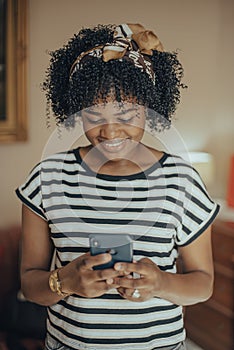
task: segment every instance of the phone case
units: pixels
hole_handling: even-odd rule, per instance
[[[90,242],[90,249],[91,255],[95,255],[103,253],[110,253],[112,256],[112,260],[105,264],[99,265],[92,268],[97,269],[101,269],[112,268],[116,262],[132,262],[132,241],[129,235],[109,234],[92,234],[89,236]]]

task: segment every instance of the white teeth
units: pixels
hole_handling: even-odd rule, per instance
[[[103,142],[105,146],[110,147],[117,147],[121,145],[124,141],[125,140],[118,141],[120,140],[116,141],[118,140],[114,140],[112,141],[107,141]]]

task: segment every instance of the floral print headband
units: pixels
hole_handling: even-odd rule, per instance
[[[82,68],[84,63],[95,58],[101,59],[105,62],[112,60],[127,60],[134,64],[134,66],[139,68],[147,73],[152,81],[155,82],[155,76],[150,57],[153,55],[153,50],[163,51],[163,47],[157,36],[151,31],[146,29],[140,24],[121,24],[115,28],[113,42],[97,46],[87,51],[80,54],[72,65],[70,72],[70,80],[76,71]]]

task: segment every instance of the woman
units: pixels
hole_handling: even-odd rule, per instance
[[[51,156],[39,163],[31,172],[25,184],[17,188],[17,194],[23,203],[23,235],[21,277],[23,294],[31,301],[48,306],[46,349],[122,349],[127,350],[184,349],[185,330],[183,324],[182,307],[207,300],[212,293],[213,275],[211,244],[211,224],[218,211],[218,207],[210,198],[197,172],[181,158],[149,147],[141,142],[146,125],[153,132],[169,128],[180,96],[181,80],[183,71],[175,53],[164,52],[161,43],[156,35],[139,24],[124,24],[119,26],[99,26],[82,30],[62,48],[53,52],[44,87],[48,102],[51,106],[58,125],[64,125],[69,128],[75,127],[78,119],[82,121],[85,134],[91,144]],[[119,261],[109,268],[96,268],[112,260],[111,252],[91,256],[89,240],[91,234],[111,234],[116,236],[127,235],[131,238],[133,249],[133,261]],[[183,274],[176,271],[176,262],[179,256],[182,263]]]

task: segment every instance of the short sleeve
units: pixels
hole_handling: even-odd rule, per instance
[[[219,211],[219,205],[214,202],[209,195],[203,182],[196,170],[190,167],[187,168],[187,173],[183,175],[183,180],[185,187],[183,197],[183,207],[181,221],[177,231],[176,243],[180,246],[186,245],[190,243],[203,233],[210,225],[213,221],[217,215]]]
[[[18,197],[22,202],[24,204],[29,208],[35,213],[45,220],[46,220],[45,212],[43,208],[42,200],[41,183],[41,163],[37,164],[30,173],[25,183],[20,186],[16,189],[16,194]]]

